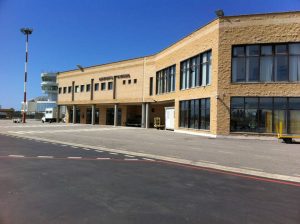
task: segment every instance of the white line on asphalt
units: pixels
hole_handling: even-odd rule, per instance
[[[59,145],[62,147],[66,147],[68,145]]]
[[[102,153],[104,151],[98,150],[94,150],[97,152]]]
[[[114,155],[118,155],[118,153],[111,152],[108,154]]]
[[[233,154],[233,152],[223,151],[217,151],[220,153],[229,154]]]
[[[24,155],[8,155],[11,157],[24,157]]]
[[[270,156],[262,155],[254,155],[255,157],[264,158],[262,159],[267,159],[272,158]]]
[[[74,148],[78,148],[79,147],[73,146],[70,147]]]
[[[241,168],[250,170],[259,171],[264,171],[261,169],[249,167],[241,166]]]
[[[91,149],[87,148],[83,148],[83,150],[89,151]]]
[[[36,156],[39,158],[53,158],[53,156]]]
[[[240,173],[250,175],[257,176],[274,179],[278,180],[282,180],[295,182],[300,183],[300,177],[298,177],[291,175],[286,175],[270,173],[263,171],[257,171],[246,169],[235,167],[233,167],[205,162],[197,162],[185,159],[164,156],[146,153],[143,151],[134,152],[132,151],[109,148],[101,146],[97,146],[91,145],[74,143],[56,140],[47,139],[38,137],[34,138],[37,139],[49,142],[55,142],[60,144],[75,145],[79,147],[88,147],[96,150],[97,149],[103,149],[108,152],[115,152],[125,154],[129,154],[141,157],[149,157],[154,159],[172,162],[183,164],[192,165],[194,166],[210,168],[220,170],[237,173]]]
[[[103,158],[99,157],[98,156],[97,160],[110,160],[112,158],[105,158],[101,157]]]
[[[83,157],[66,157],[69,159],[81,159]]]
[[[148,158],[142,158],[145,160],[151,161],[155,161],[155,160]]]
[[[217,164],[216,162],[207,161],[205,160],[197,160],[200,162],[204,163]]]
[[[124,160],[131,161],[137,161],[138,159],[129,158],[125,158]]]

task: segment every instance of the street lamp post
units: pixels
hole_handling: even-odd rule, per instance
[[[26,34],[26,48],[25,65],[25,69],[24,86],[24,108],[22,120],[23,123],[26,123],[26,92],[27,76],[27,71],[28,55],[28,39],[30,38],[28,38],[31,33],[32,35],[33,30],[29,28],[22,28],[21,31],[25,36]]]

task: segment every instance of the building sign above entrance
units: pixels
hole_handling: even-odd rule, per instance
[[[100,76],[99,81],[103,81],[112,80],[114,79],[114,77],[119,79],[130,78],[130,74],[120,74],[122,75],[109,76],[105,77],[101,77]]]

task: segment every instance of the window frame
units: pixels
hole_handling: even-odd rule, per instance
[[[107,90],[113,90],[113,82],[108,82],[107,86]]]
[[[161,95],[171,93],[176,91],[176,85],[173,84],[176,83],[176,64],[173,64],[173,65],[166,67],[156,72],[156,92],[155,90],[156,95]]]
[[[300,81],[300,76],[299,74],[298,80],[294,81],[292,80],[290,72],[290,57],[292,56],[296,56],[300,57],[300,54],[294,54],[290,53],[291,49],[290,50],[290,45],[296,44],[300,44],[300,42],[289,42],[277,43],[271,42],[273,43],[260,43],[242,44],[232,45],[231,48],[231,75],[230,79],[231,84],[249,84],[254,83],[252,84],[263,83],[299,83]],[[255,46],[253,45],[257,45],[259,46],[258,65],[258,81],[247,81],[246,73],[247,75],[246,62],[247,58],[253,57],[255,56],[247,56],[247,54],[246,50],[247,46]],[[276,64],[275,66],[276,57],[280,57],[281,56],[286,56],[287,58],[287,80],[282,80],[277,81],[275,75],[276,71]],[[233,69],[233,64],[234,58],[244,58],[245,68],[245,81],[236,81],[234,80]],[[266,58],[267,57],[272,57],[272,70],[271,81],[267,80],[268,81],[263,81],[261,73],[261,67],[262,63],[261,62],[262,58]],[[286,45],[287,51],[286,53],[277,53],[276,55],[276,46],[280,46],[278,45]],[[244,55],[242,56],[235,56],[234,53],[234,49],[239,47],[243,47],[244,49]],[[271,46],[272,48],[271,50],[272,54],[263,54],[261,48],[265,46]]]
[[[201,87],[210,86],[212,82],[212,48],[209,49],[204,51],[198,54],[186,59],[182,61],[180,61],[180,90],[183,90],[197,88]],[[206,66],[205,77],[205,85],[203,82],[203,76],[204,78],[203,69],[204,65]],[[203,61],[205,54],[207,58],[206,61]],[[193,66],[193,60],[195,60],[195,64]],[[192,79],[194,75],[194,80],[192,80]]]
[[[100,89],[101,91],[105,91],[106,89],[106,82],[101,82]]]

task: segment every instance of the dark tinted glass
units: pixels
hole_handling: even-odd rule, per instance
[[[245,47],[244,46],[240,46],[238,47],[234,47],[233,50],[233,56],[244,56],[245,54]]]
[[[268,55],[272,55],[272,46],[266,45],[268,46],[261,46],[261,55],[265,56]]]
[[[249,56],[259,56],[260,52],[259,51],[259,45],[249,45],[251,46],[247,46],[246,49],[246,55]]]
[[[269,97],[271,98],[260,98],[259,101],[260,101],[259,103],[259,107],[262,109],[272,109],[273,107],[273,98]]]
[[[242,97],[233,97],[231,100],[231,108],[244,108],[244,98]]]
[[[286,109],[287,107],[287,98],[281,97],[283,98],[274,98],[274,109]]]
[[[258,98],[250,97],[252,98],[245,98],[245,109],[257,109],[258,107]]]
[[[296,98],[289,98],[289,109],[300,109],[300,98],[298,97],[294,97]]]
[[[300,53],[300,44],[298,43],[296,44],[289,44],[289,53],[295,55],[299,55]]]
[[[281,44],[283,45],[276,45],[275,48],[275,53],[278,54],[287,54],[288,50],[287,45],[285,44]]]

